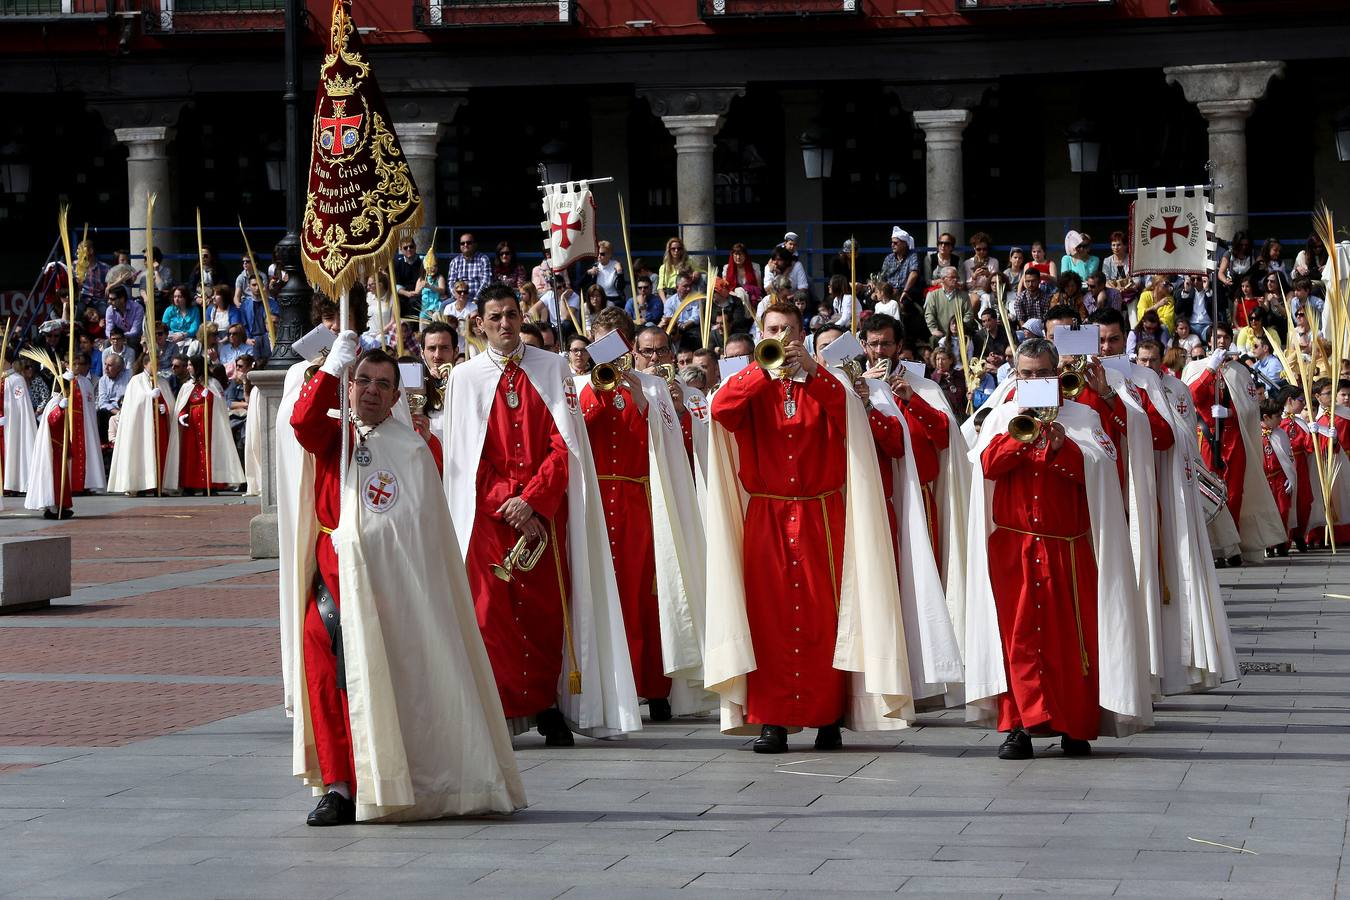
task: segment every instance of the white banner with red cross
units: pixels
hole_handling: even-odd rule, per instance
[[[545,236],[544,245],[545,256],[554,272],[562,271],[573,262],[597,256],[596,209],[588,181],[542,185],[545,221],[540,224]]]
[[[1140,189],[1131,207],[1130,222],[1130,261],[1129,270],[1131,274],[1201,275],[1212,270],[1215,247],[1214,238],[1214,210],[1203,185],[1172,188]]]

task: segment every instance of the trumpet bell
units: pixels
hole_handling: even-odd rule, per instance
[[[754,351],[754,361],[768,371],[777,373],[784,365],[786,356],[786,344],[778,338],[767,337],[760,340],[756,345]]]
[[[510,582],[513,578],[511,570],[501,565],[495,563],[490,566],[490,570],[495,577],[505,582]]]
[[[622,376],[619,367],[612,363],[602,363],[596,365],[591,372],[591,382],[594,389],[600,391],[615,391]]]
[[[662,378],[668,384],[673,384],[677,375],[677,370],[675,365],[667,363],[655,366],[651,373]]]
[[[505,556],[502,563],[490,565],[490,570],[494,576],[507,583],[513,580],[515,572],[529,572],[536,566],[548,542],[545,536],[535,546],[529,547],[526,536],[522,534]]]
[[[1071,370],[1060,374],[1061,392],[1066,399],[1075,399],[1082,393],[1086,386],[1086,381],[1082,374]]]
[[[1023,443],[1033,443],[1039,438],[1042,428],[1040,421],[1031,415],[1027,414],[1020,414],[1013,417],[1008,423],[1008,433],[1013,439]]]

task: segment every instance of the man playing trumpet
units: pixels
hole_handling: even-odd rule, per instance
[[[596,736],[639,729],[632,677],[594,466],[574,383],[562,356],[523,344],[521,303],[510,287],[496,283],[480,293],[480,324],[488,339],[485,351],[451,370],[444,395],[443,434],[445,485],[455,529],[463,549],[478,618],[507,719],[534,718],[549,747],[574,744],[570,723]]]

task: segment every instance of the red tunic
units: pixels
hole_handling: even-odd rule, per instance
[[[1292,498],[1287,491],[1288,483],[1284,470],[1275,454],[1271,439],[1271,430],[1263,426],[1262,434],[1263,470],[1280,515],[1281,529],[1287,533],[1287,524]]]
[[[210,458],[209,441],[215,437],[212,431],[214,407],[218,399],[212,392],[205,390],[201,385],[193,384],[185,410],[189,424],[180,427],[180,488],[199,490],[207,488],[207,465]],[[223,490],[229,487],[227,483],[213,480],[210,484],[211,490]]]
[[[747,675],[747,723],[813,727],[836,724],[843,716],[846,698],[846,673],[833,668],[845,520],[844,485],[846,470],[846,400],[841,383],[820,371],[802,383],[770,378],[761,367],[751,366],[724,382],[714,397],[712,417],[735,436],[739,451],[739,479],[750,498],[745,519],[744,556],[746,607],[757,668]],[[789,389],[797,407],[791,419],[785,415],[784,403]]]
[[[1026,445],[1003,433],[994,437],[981,456],[985,478],[994,481],[993,530],[988,543],[990,574],[1004,655],[1009,690],[999,697],[999,729],[1045,730],[1088,741],[1098,736],[1099,694],[1097,667],[1097,577],[1081,450],[1067,438],[1059,451],[1052,453],[1044,440]]]
[[[1281,426],[1289,438],[1293,463],[1297,477],[1297,485],[1295,501],[1295,524],[1291,530],[1292,534],[1302,537],[1307,534],[1311,513],[1313,494],[1313,486],[1307,462],[1308,455],[1312,452],[1312,441],[1310,433],[1293,420],[1293,416],[1284,416]]]
[[[1225,385],[1223,391],[1223,404],[1228,410],[1228,416],[1222,420],[1220,439],[1220,459],[1215,459],[1211,442],[1202,435],[1200,445],[1202,458],[1209,469],[1223,478],[1227,488],[1227,504],[1235,522],[1240,522],[1246,460],[1246,452],[1242,440],[1236,411]],[[1190,386],[1197,413],[1213,434],[1216,422],[1211,410],[1216,403],[1216,379],[1214,370],[1208,369]]]
[[[580,396],[606,516],[609,539],[637,693],[648,699],[669,697],[671,682],[665,675],[661,644],[659,608],[655,582],[655,565],[649,475],[649,439],[646,415],[639,411],[630,391],[622,386],[616,391],[595,391],[591,385],[584,386]],[[616,401],[616,397],[623,397],[622,409]]]
[[[520,367],[511,361],[503,368],[489,416],[476,481],[476,510],[466,560],[478,621],[507,718],[533,715],[554,706],[564,657],[564,603],[570,603],[565,590],[570,583],[567,543],[568,450],[546,404]],[[535,568],[528,572],[516,571],[510,583],[492,575],[491,565],[500,564],[520,536],[497,512],[511,497],[521,497],[551,529],[549,543]],[[508,382],[516,387],[518,406],[513,410],[506,401]]]
[[[47,413],[51,460],[52,494],[56,499],[56,508],[61,510],[74,508],[71,498],[72,490],[76,492],[84,490],[85,466],[85,449],[82,393],[77,384],[71,382],[73,389],[69,404],[72,425],[71,440],[66,455],[67,476],[63,478],[61,473],[63,454],[65,419],[66,411],[57,404]]]
[[[1336,437],[1334,443],[1328,438],[1319,434],[1316,438],[1324,464],[1330,454],[1341,448],[1350,447],[1350,419],[1336,414],[1334,422]],[[1334,527],[1334,536],[1337,546],[1343,546],[1350,543],[1350,523],[1336,523]],[[1317,424],[1326,428],[1331,422],[1329,416],[1325,414],[1317,418]],[[1327,511],[1328,520],[1338,515],[1343,519],[1347,513],[1331,509]],[[1325,528],[1319,538],[1325,541]],[[1347,477],[1343,472],[1336,479]]]
[[[319,531],[315,546],[317,572],[340,608],[341,604],[337,557],[330,535],[340,518],[340,494],[341,427],[338,419],[327,414],[340,406],[340,381],[336,376],[320,371],[304,384],[294,405],[290,422],[298,442],[315,458],[314,509]],[[345,781],[355,790],[353,757],[345,687],[337,683],[336,659],[330,638],[319,613],[311,585],[303,627],[303,650],[307,691],[321,774],[326,785]]]
[[[885,503],[892,536],[892,544],[896,555],[897,571],[901,571],[898,539],[898,520],[893,504],[893,490],[894,474],[892,461],[902,459],[905,454],[904,436],[898,419],[871,409],[868,414],[869,423],[877,454],[882,484],[882,493]]]
[[[1151,400],[1147,391],[1139,389],[1137,395],[1147,417],[1149,425],[1153,448],[1156,452],[1164,452],[1172,448],[1175,442],[1175,436],[1170,426],[1158,411]]]

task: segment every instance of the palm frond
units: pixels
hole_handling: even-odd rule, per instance
[[[54,356],[46,349],[30,346],[20,349],[19,357],[32,361],[50,373],[54,379],[60,380],[60,372],[58,364]]]

